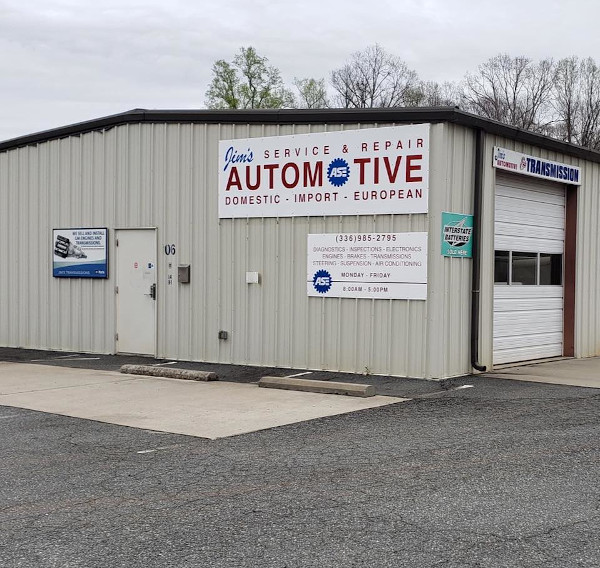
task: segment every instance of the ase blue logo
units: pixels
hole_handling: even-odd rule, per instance
[[[330,273],[325,270],[318,270],[313,277],[313,285],[316,291],[322,294],[328,292],[331,287],[332,283],[332,279]]]
[[[327,171],[327,176],[330,183],[335,187],[339,187],[345,184],[348,179],[350,175],[350,169],[348,164],[345,159],[339,158],[335,158],[329,165]]]

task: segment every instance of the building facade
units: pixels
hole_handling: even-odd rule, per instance
[[[462,375],[507,363],[551,357],[587,357],[600,355],[599,229],[600,154],[448,108],[357,111],[133,111],[0,143],[0,346],[103,353],[137,353],[174,359],[436,378]]]

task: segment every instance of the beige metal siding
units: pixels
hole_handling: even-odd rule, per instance
[[[578,165],[582,168],[582,177],[583,183],[578,193],[577,238],[576,310],[575,353],[576,357],[583,357],[600,356],[600,220],[600,164],[581,161]]]
[[[137,124],[52,141],[0,154],[0,290],[0,341],[1,345],[109,353],[115,350],[114,228],[156,227],[158,243],[158,356],[182,359],[393,374],[401,376],[440,377],[469,373],[470,261],[440,256],[441,211],[472,213],[474,135],[468,128],[445,124],[431,125],[430,214],[218,220],[217,211],[218,140],[225,139],[364,128],[374,125],[332,125],[324,126]],[[428,301],[313,298],[306,297],[306,241],[308,233],[430,231]],[[51,278],[51,232],[53,228],[107,226],[110,230],[108,280]],[[177,264],[191,264],[191,284],[177,285]],[[261,285],[245,284],[247,270],[261,273]],[[164,255],[164,244],[175,244],[175,256]],[[227,342],[217,339],[219,329],[230,332]],[[166,285],[169,273],[174,277],[173,286]]]
[[[467,214],[473,214],[474,161],[475,157],[475,136],[472,130],[454,124],[442,124],[431,128],[437,133],[432,138],[432,152],[430,179],[431,190],[429,209],[430,225],[428,291],[429,319],[428,350],[428,377],[436,378],[463,375],[471,372],[470,355],[471,270],[472,259],[441,257],[441,215],[443,211]]]
[[[582,184],[578,189],[576,298],[575,313],[575,357],[600,356],[600,273],[600,233],[598,222],[600,218],[600,164],[585,161],[560,153],[549,151],[503,138],[487,135],[484,153],[484,179],[482,229],[482,256],[481,307],[480,322],[481,328],[480,351],[480,362],[491,368],[493,347],[492,342],[493,303],[494,227],[494,189],[496,178],[496,171],[492,166],[493,147],[497,146],[554,161],[582,167]]]

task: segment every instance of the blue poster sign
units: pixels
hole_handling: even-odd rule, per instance
[[[53,257],[53,277],[81,278],[108,278],[108,228],[77,228],[75,229],[54,229],[52,237]]]

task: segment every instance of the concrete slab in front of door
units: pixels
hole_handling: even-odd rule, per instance
[[[487,377],[553,384],[594,388],[600,389],[600,357],[580,359],[566,359],[535,363],[524,364],[520,366],[514,366],[483,374]]]
[[[365,398],[257,388],[257,384],[246,384],[219,382],[210,383],[128,375],[116,372],[16,363],[0,362],[0,405],[11,406],[115,424],[213,439],[251,432],[323,417],[347,413],[401,402],[408,399],[381,396]]]

